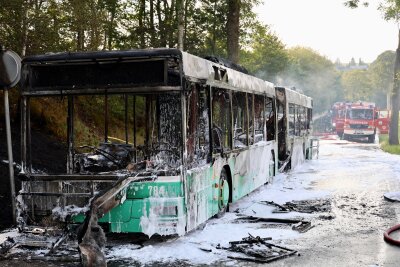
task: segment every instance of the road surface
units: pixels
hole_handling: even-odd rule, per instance
[[[133,236],[109,236],[106,251],[109,266],[199,266],[209,265],[234,266],[399,266],[400,258],[400,247],[391,246],[383,241],[383,231],[400,222],[400,202],[389,202],[383,198],[383,193],[391,191],[400,191],[400,156],[392,155],[382,152],[376,144],[359,143],[337,140],[321,140],[319,158],[305,163],[289,173],[278,175],[271,184],[264,186],[231,206],[230,211],[221,218],[209,220],[203,227],[182,237],[165,239],[156,238],[143,242],[133,241]],[[232,259],[227,256],[238,255],[221,248],[229,247],[229,241],[239,240],[249,235],[272,238],[271,243],[299,251],[296,255],[267,264],[261,264]],[[273,213],[275,207],[263,204],[262,201],[273,201],[279,204],[301,200],[321,201],[327,203],[327,209],[311,213],[293,212],[285,213]],[[303,233],[293,230],[289,224],[237,221],[244,216],[296,219],[301,218],[311,222],[312,228]],[[20,260],[0,261],[1,266],[12,266],[19,264]],[[60,266],[62,264],[55,262],[42,265]],[[37,256],[44,251],[38,251]]]

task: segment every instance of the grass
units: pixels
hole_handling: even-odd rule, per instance
[[[391,154],[395,154],[400,155],[400,145],[390,145],[389,142],[389,138],[388,134],[382,134],[378,136],[380,137],[379,138],[380,144],[382,150]]]

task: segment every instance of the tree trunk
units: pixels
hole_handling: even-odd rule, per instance
[[[150,20],[150,42],[152,47],[157,47],[156,42],[155,30],[154,19],[154,5],[153,0],[150,0],[150,14],[149,12]]]
[[[217,0],[214,0],[213,15],[213,23],[212,32],[211,49],[211,54],[214,55],[216,54],[216,32],[217,16],[216,12],[217,8]]]
[[[188,19],[188,7],[189,3],[188,2],[190,1],[186,0],[184,6],[184,32],[183,30],[184,34],[183,39],[185,42],[187,39],[187,35]]]
[[[178,49],[182,51],[183,51],[184,47],[184,39],[183,41],[184,35],[184,26],[185,28],[184,22],[185,24],[184,18],[185,14],[184,13],[184,0],[179,0],[177,1],[178,17]]]
[[[77,51],[83,51],[85,50],[84,41],[85,37],[84,39],[84,31],[83,26],[79,25],[78,27],[77,36]]]
[[[166,42],[165,25],[165,20],[162,19],[161,2],[161,0],[157,0],[156,8],[157,10],[157,14],[159,26],[159,33],[160,37],[159,42],[160,47],[166,47]]]
[[[391,99],[392,100],[391,111],[390,129],[389,134],[389,144],[392,145],[399,145],[398,130],[399,117],[400,103],[400,50],[400,31],[399,29],[398,36],[398,46],[396,52],[396,56],[394,70],[394,81]]]
[[[145,0],[141,0],[140,2],[139,13],[139,25],[140,43],[140,48],[145,48],[145,31],[144,27],[145,9],[145,5],[146,1]]]
[[[25,1],[21,9],[22,16],[22,20],[21,39],[21,49],[20,53],[23,58],[26,54],[27,47],[28,31],[28,11],[30,4],[30,2],[29,1]]]
[[[114,22],[116,11],[116,3],[115,1],[112,5],[110,12],[110,20],[108,28],[108,50],[112,50],[112,46],[114,34]]]
[[[176,20],[174,16],[174,15],[176,11],[176,0],[170,0],[171,4],[168,13],[168,47],[170,48],[175,47],[175,40],[174,36],[177,24],[176,25]]]
[[[227,29],[227,47],[228,57],[232,62],[237,63],[238,63],[239,59],[239,26],[240,8],[240,4],[241,4],[240,0],[228,0],[228,6]]]

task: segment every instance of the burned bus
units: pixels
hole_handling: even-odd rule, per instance
[[[33,56],[25,58],[22,65],[21,96],[21,117],[22,169],[19,175],[22,185],[18,200],[20,222],[39,223],[56,220],[69,223],[81,223],[90,216],[96,216],[95,222],[111,232],[123,232],[166,235],[183,234],[194,229],[210,218],[226,211],[230,204],[270,181],[278,170],[278,163],[281,167],[294,166],[313,154],[309,138],[311,125],[312,103],[310,98],[287,88],[275,88],[273,84],[196,56],[174,49],[150,49],[142,50],[62,53]],[[61,172],[41,170],[32,165],[32,159],[42,156],[35,151],[31,130],[31,109],[39,99],[54,99],[45,103],[56,105],[57,114],[65,120],[65,170]]]

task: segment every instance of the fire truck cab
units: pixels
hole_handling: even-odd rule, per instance
[[[373,143],[375,141],[376,127],[377,112],[376,108],[375,103],[358,101],[347,105],[346,108],[344,123],[344,130],[343,139],[347,140],[359,138],[363,138],[367,137],[369,143]]]

